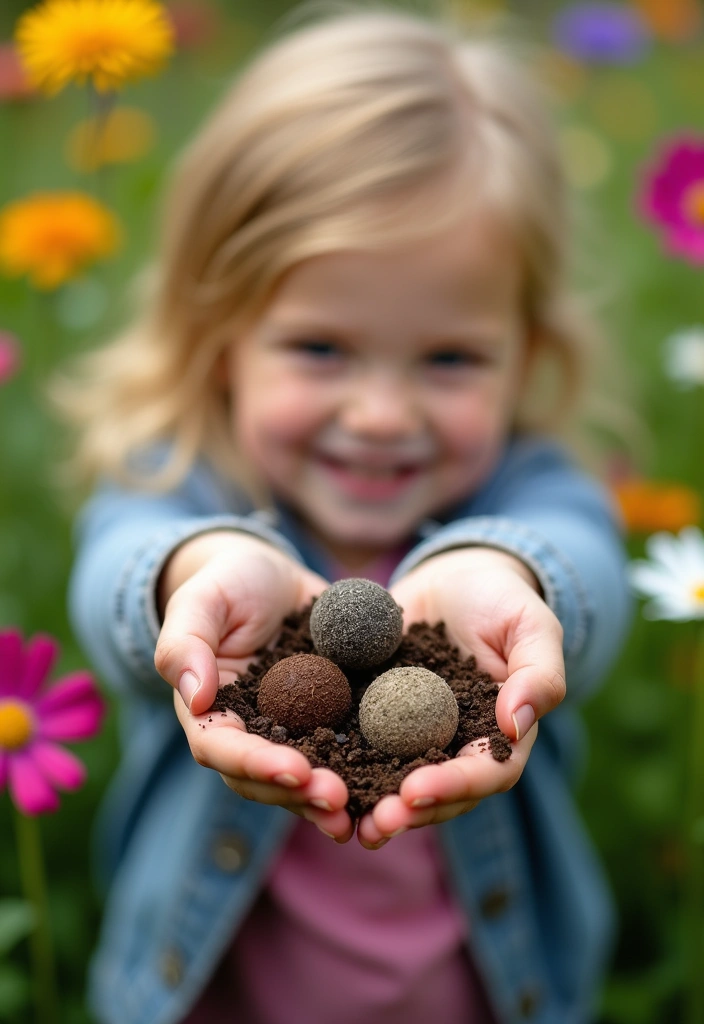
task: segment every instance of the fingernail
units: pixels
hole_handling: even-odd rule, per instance
[[[532,727],[536,720],[535,710],[528,703],[518,708],[511,716],[514,724],[516,735],[516,743]]]
[[[178,685],[178,690],[184,702],[190,711],[192,700],[202,684],[192,671],[188,670],[181,675]]]
[[[381,840],[377,843],[368,847],[372,850],[377,850],[381,848],[389,842],[390,837],[386,837]]]
[[[316,825],[319,831],[327,837],[334,840],[337,838],[331,833],[322,828],[320,825]]]
[[[388,838],[393,838],[408,831],[408,827],[402,827],[390,834]]]
[[[438,802],[435,798],[429,796],[425,797],[416,798],[411,804],[411,808],[426,808],[434,805]]]
[[[332,811],[332,807],[328,801],[324,799],[320,798],[311,798],[308,802],[311,806],[327,811]]]
[[[274,776],[273,781],[278,784],[290,788],[301,786],[301,781],[295,776],[289,773],[282,773]]]

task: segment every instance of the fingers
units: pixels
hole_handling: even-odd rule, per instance
[[[497,697],[496,712],[497,722],[502,732],[511,738],[518,740],[524,737],[535,721],[556,707],[563,699],[566,691],[564,659],[562,645],[563,631],[557,617],[544,605],[538,613],[522,622],[517,628],[513,645],[508,654],[508,676]]]
[[[214,600],[212,592],[201,593],[198,579],[194,577],[174,593],[168,604],[155,653],[155,666],[160,675],[180,693],[183,703],[197,715],[211,707],[216,695],[220,680],[215,653],[227,628],[227,609],[224,600]]]
[[[520,778],[537,735],[538,726],[534,725],[520,742],[513,744],[511,757],[503,762],[496,761],[487,748],[481,748],[475,743],[466,745],[456,758],[438,765],[428,765],[414,770],[402,783],[399,794],[392,794],[383,798],[360,822],[358,828],[358,840],[367,848],[377,848],[382,842],[412,828],[441,823],[473,809],[484,798],[511,788]]]
[[[342,779],[332,770],[324,768],[313,769],[301,753],[285,745],[273,743],[261,737],[247,733],[241,719],[231,711],[197,716],[189,713],[179,696],[175,694],[174,701],[178,717],[185,731],[194,759],[200,764],[218,771],[226,784],[241,796],[265,804],[282,806],[304,817],[337,842],[347,842],[355,830],[345,809],[348,797],[347,789]]]

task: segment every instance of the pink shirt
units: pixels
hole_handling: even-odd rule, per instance
[[[446,887],[444,866],[433,827],[406,832],[378,851],[366,851],[355,839],[338,846],[302,818],[293,830],[262,891],[211,984],[185,1024],[369,1024],[426,1024],[436,1018],[447,1024],[492,1024],[493,1018],[466,950],[466,922]],[[385,585],[400,557],[395,553],[366,568],[363,574]]]

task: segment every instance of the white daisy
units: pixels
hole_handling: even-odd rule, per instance
[[[693,326],[676,332],[666,339],[664,344],[665,356],[664,360],[666,375],[683,389],[690,389],[704,384],[704,326]]]
[[[652,619],[666,619],[684,621],[704,617],[704,535],[698,527],[689,526],[681,530],[678,536],[663,532],[652,535],[646,542],[646,550],[650,560],[637,560],[628,567],[631,586],[639,595],[653,599],[644,607],[644,617]]]

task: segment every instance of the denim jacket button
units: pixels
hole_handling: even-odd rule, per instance
[[[219,834],[213,844],[212,851],[212,859],[216,866],[222,871],[229,874],[236,873],[247,865],[249,858],[249,846],[241,834],[234,832],[227,832]]]
[[[528,1019],[534,1016],[540,1004],[540,995],[538,991],[531,988],[526,988],[520,995],[518,1005],[519,1016],[524,1019]]]
[[[175,988],[179,986],[184,976],[185,967],[183,959],[179,951],[172,947],[166,950],[162,957],[160,965],[160,972],[163,979],[169,988]]]
[[[485,919],[491,920],[499,917],[506,911],[511,901],[511,895],[507,888],[500,886],[489,890],[484,894],[480,901],[479,907],[482,915]]]

